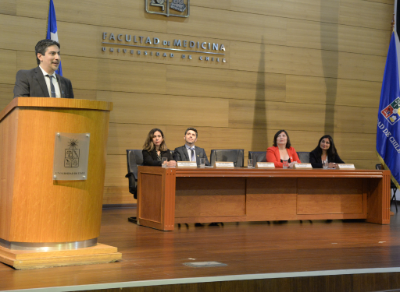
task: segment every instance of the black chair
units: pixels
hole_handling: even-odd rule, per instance
[[[300,160],[301,160],[302,163],[310,163],[310,152],[297,152],[298,155]]]
[[[134,198],[137,199],[137,188],[138,170],[138,166],[144,165],[143,164],[143,159],[142,150],[132,149],[128,149],[126,150],[127,158],[127,164],[128,172],[126,176],[124,177],[128,178],[129,182],[129,192],[134,195]]]
[[[211,150],[210,160],[210,164],[213,166],[216,160],[217,161],[223,161],[234,162],[234,166],[237,167],[243,167],[244,165],[244,149],[215,149]]]
[[[143,164],[143,159],[142,150],[134,149],[128,149],[126,150],[127,158],[127,164],[128,172],[126,176],[125,177],[129,179],[129,192],[134,195],[134,198],[137,199],[137,190],[138,170],[138,166],[142,166]],[[170,150],[171,155],[173,155],[173,150]]]
[[[134,195],[133,196],[136,200],[137,198],[137,190],[138,170],[138,166],[144,165],[143,164],[143,159],[142,150],[132,149],[128,149],[126,150],[127,158],[127,166],[128,172],[126,176],[124,177],[128,178],[129,182],[129,192]],[[128,219],[130,222],[137,223],[137,218],[135,217],[129,217]]]
[[[392,191],[392,195],[390,204],[392,204],[393,201],[395,204],[396,212],[396,214],[398,210],[397,207],[396,193],[398,189],[397,188],[397,187],[393,181],[391,179],[391,186],[390,186]],[[381,170],[382,170],[382,165],[380,164],[376,164],[376,169]]]
[[[266,151],[248,151],[248,159],[253,159],[253,166],[256,166],[257,164],[257,162],[266,162]]]

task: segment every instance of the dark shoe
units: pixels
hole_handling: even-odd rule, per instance
[[[137,224],[137,217],[129,217],[128,220],[130,222]]]
[[[185,228],[189,229],[189,225],[186,223],[182,223],[187,227]],[[178,223],[178,229],[182,228],[181,227],[181,223]]]
[[[209,226],[219,226],[220,223],[216,222],[213,222],[208,225]],[[223,223],[221,223],[222,225],[223,227]]]

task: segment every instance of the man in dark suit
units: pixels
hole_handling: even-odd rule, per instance
[[[30,70],[21,70],[17,72],[14,90],[14,97],[44,97],[67,98],[74,98],[72,86],[70,80],[55,73],[59,66],[61,58],[60,55],[60,43],[46,39],[38,42],[35,47],[35,51],[37,62],[39,66]]]
[[[184,141],[185,139],[185,145],[180,147],[175,148],[173,157],[175,161],[196,161],[197,165],[200,165],[200,158],[205,158],[205,165],[210,166],[207,156],[203,148],[195,146],[197,140],[198,134],[197,130],[194,128],[188,128],[185,132]]]

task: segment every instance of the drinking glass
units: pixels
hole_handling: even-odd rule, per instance
[[[162,167],[165,168],[167,167],[168,158],[166,157],[162,157]]]

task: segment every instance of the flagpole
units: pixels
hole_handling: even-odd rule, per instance
[[[395,13],[393,13],[393,17],[391,23],[391,34],[395,29]]]
[[[49,19],[50,5],[50,1],[52,0],[49,0],[49,3],[48,8],[49,6],[47,14],[46,30],[46,34],[47,34],[49,23]]]
[[[54,41],[59,42],[58,35],[58,31],[56,17],[55,9],[53,0],[49,0],[49,9],[48,18],[47,22],[48,22],[47,28],[46,39],[50,39]],[[60,61],[58,69],[56,70],[56,74],[58,74],[61,76],[63,75],[62,70],[62,65],[61,61]]]

